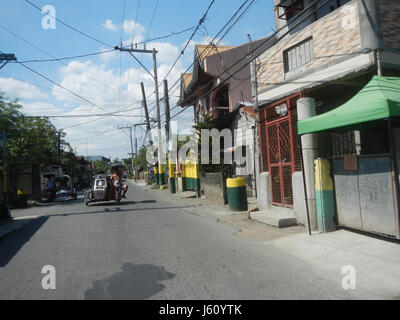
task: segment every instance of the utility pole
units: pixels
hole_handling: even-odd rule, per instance
[[[151,135],[151,131],[150,124],[149,115],[147,107],[147,103],[146,99],[144,86],[143,82],[141,82],[142,100],[143,98],[142,102],[145,113],[146,123],[146,132],[150,135],[149,138],[149,142],[151,146],[153,143]]]
[[[259,143],[258,138],[259,132],[258,134],[259,113],[258,88],[257,73],[257,58],[256,60],[253,44],[249,33],[248,36],[253,53],[252,54],[252,62],[250,62],[251,81],[252,87],[253,104],[253,108],[255,112],[254,135],[253,143],[254,153],[253,166],[254,164],[253,173],[254,171],[255,193],[256,198],[258,191],[257,184],[259,171],[260,161]]]
[[[58,165],[62,164],[60,163],[61,153],[61,131],[58,131],[58,145],[57,149],[58,149],[57,159]]]
[[[164,174],[162,164],[163,164],[162,157],[164,150],[162,150],[162,145],[161,126],[160,107],[159,98],[158,83],[157,68],[156,55],[156,51],[157,50],[153,49],[153,58],[154,80],[155,84],[156,106],[157,117],[158,139],[158,170],[159,174],[160,188],[164,183]]]
[[[6,133],[4,129],[2,132],[1,140],[2,152],[2,157],[3,177],[3,197],[0,214],[0,218],[9,218],[10,216],[10,211],[8,205],[7,184],[7,167],[6,146],[7,144]]]
[[[122,127],[118,126],[118,129],[129,129],[130,131],[130,139],[131,151],[130,155],[131,153],[131,170],[133,173],[134,161],[133,147],[132,136],[132,126],[126,127]]]
[[[17,60],[14,54],[0,54],[0,69],[4,67],[9,61],[15,61]]]
[[[165,108],[166,126],[166,142],[169,149],[170,133],[170,129],[171,131],[170,124],[170,109],[169,104],[168,87],[168,83],[166,79],[165,79],[163,83],[164,85],[164,104]]]
[[[117,46],[114,49],[127,52],[143,67],[145,71],[151,75],[154,80],[155,93],[156,103],[157,123],[158,143],[158,167],[161,180],[163,182],[164,175],[162,166],[163,160],[163,152],[162,148],[161,125],[160,109],[159,98],[158,82],[157,67],[157,61],[156,56],[157,52],[155,49],[151,50],[141,49],[134,49],[132,44],[130,49],[125,48],[121,48]],[[133,52],[137,53],[141,53],[152,54],[153,60],[153,74],[151,74],[143,64],[133,54]]]
[[[131,153],[131,171],[133,174],[134,166],[134,158],[133,149],[132,134],[132,126],[129,127],[130,131],[130,137],[131,151],[132,155]]]

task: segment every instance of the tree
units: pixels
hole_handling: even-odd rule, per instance
[[[143,146],[139,149],[137,156],[134,159],[134,166],[144,171],[147,171],[147,167],[148,165],[146,157],[147,149],[147,147]]]
[[[11,183],[14,181],[21,171],[27,165],[31,165],[35,167],[40,167],[58,163],[59,133],[60,135],[60,146],[62,146],[60,153],[60,163],[70,169],[70,174],[72,174],[72,169],[75,164],[75,156],[71,147],[64,139],[66,134],[62,131],[58,131],[48,118],[26,117],[19,111],[22,107],[17,100],[10,101],[5,97],[3,93],[0,93],[0,131],[5,130],[8,141],[6,146],[7,152],[7,167]]]
[[[99,161],[93,161],[93,172],[92,170],[93,175],[102,174],[106,174],[108,170],[109,169],[107,164],[103,161],[101,160],[97,160]]]
[[[195,129],[198,140],[198,159],[200,166],[200,172],[225,172],[232,166],[224,164],[224,159],[223,155],[221,155],[219,164],[212,164],[211,159],[208,159],[208,163],[201,163],[201,147],[202,143],[201,138],[201,130],[204,129],[210,130],[215,129],[213,115],[210,113],[203,112],[202,117],[202,121],[198,121],[193,127]],[[210,136],[208,143],[209,155],[212,155],[212,139]]]

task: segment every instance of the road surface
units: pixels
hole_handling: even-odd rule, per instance
[[[0,240],[0,299],[348,299],[357,298],[357,294],[343,289],[341,285],[342,275],[338,272],[337,277],[328,276],[305,261],[284,253],[276,247],[267,245],[265,241],[238,236],[237,229],[224,223],[218,223],[215,219],[203,216],[180,202],[168,201],[161,197],[159,191],[130,183],[127,199],[117,206],[113,203],[93,204],[87,208],[83,203],[83,199],[18,211],[17,215],[35,214],[40,216],[22,228]],[[42,268],[47,265],[54,266],[56,288],[45,290],[42,286]]]

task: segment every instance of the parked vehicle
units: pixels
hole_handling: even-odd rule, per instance
[[[77,199],[77,193],[75,188],[70,177],[67,175],[62,175],[55,178],[56,199],[56,201],[64,201],[70,199]]]

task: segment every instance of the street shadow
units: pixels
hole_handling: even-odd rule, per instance
[[[194,206],[171,207],[167,207],[147,208],[130,208],[122,209],[116,206],[114,207],[116,208],[107,208],[107,207],[102,210],[80,212],[64,213],[49,214],[45,216],[47,217],[54,217],[65,216],[84,215],[97,214],[118,213],[125,213],[130,212],[134,213],[136,211],[151,211],[158,210],[179,209],[186,209]]]
[[[142,203],[157,203],[157,201],[155,200],[148,200],[136,201],[128,200],[126,201],[121,201],[119,205],[120,206],[137,204]],[[108,202],[104,201],[98,202],[92,202],[88,205],[91,207],[100,206],[117,206],[116,202],[111,200]]]
[[[78,199],[69,199],[61,201],[62,200],[57,201],[55,200],[51,202],[37,202],[35,205],[35,207],[51,207],[66,204],[79,203],[83,203],[83,198],[81,197],[76,198]]]
[[[85,291],[84,298],[88,300],[101,300],[105,299],[128,300],[141,300],[149,298],[152,296],[165,289],[165,285],[160,282],[162,281],[172,279],[177,275],[173,273],[167,272],[164,267],[147,264],[134,265],[130,263],[125,263],[121,266],[121,270],[104,279],[92,282],[93,287]]]
[[[43,216],[35,219],[31,222],[27,224],[20,229],[11,233],[11,234],[4,236],[0,241],[0,267],[5,267],[8,263],[18,252],[32,237],[42,226],[46,221],[48,217]]]

